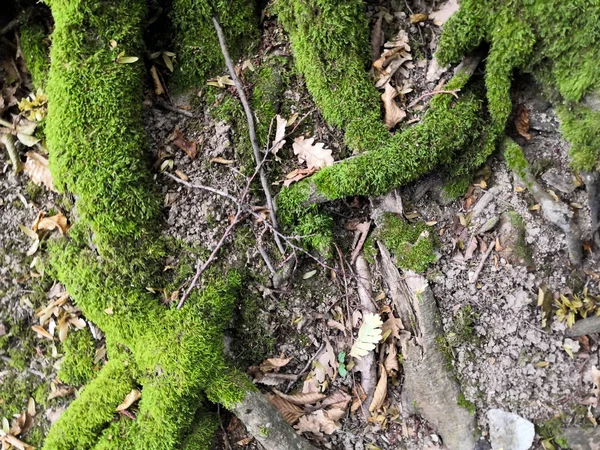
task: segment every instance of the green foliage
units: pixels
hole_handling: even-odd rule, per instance
[[[46,85],[50,64],[49,55],[49,45],[45,28],[41,24],[28,21],[20,27],[20,44],[29,72],[30,72],[33,84],[36,89],[44,89]]]
[[[94,365],[95,347],[93,339],[90,332],[86,329],[69,333],[67,340],[64,342],[63,349],[64,355],[58,375],[59,379],[68,384],[79,386],[87,383],[94,377]]]
[[[542,440],[553,439],[556,444],[561,448],[565,449],[569,448],[568,444],[566,440],[563,436],[563,429],[565,425],[566,421],[566,417],[562,416],[558,416],[549,419],[536,425],[536,431],[539,435]]]
[[[557,103],[563,100],[571,104],[582,100],[585,94],[597,91],[600,85],[597,75],[600,68],[600,49],[596,44],[600,21],[600,5],[581,0],[572,2],[535,0],[497,1],[464,0],[458,13],[451,17],[444,29],[437,52],[438,59],[443,63],[455,62],[484,42],[490,43],[490,52],[487,59],[486,74],[487,97],[489,102],[489,109],[496,126],[504,126],[512,107],[508,96],[513,70],[518,69],[531,74],[558,94]],[[568,105],[574,108],[562,107],[561,119],[565,135],[573,144],[571,152],[573,168],[589,170],[598,165],[598,146],[593,143],[597,141],[598,121],[589,110],[585,111],[578,106]]]
[[[466,305],[459,309],[453,319],[453,324],[450,331],[446,336],[446,340],[451,347],[455,347],[469,343],[476,344],[478,340],[474,327],[476,321],[479,315],[474,311],[470,305]]]
[[[421,222],[413,223],[412,224],[401,219],[390,213],[384,213],[382,229],[377,231],[377,238],[382,240],[386,246],[395,257],[397,265],[401,268],[422,273],[426,270],[429,265],[435,262],[436,258],[433,239],[427,231],[425,224]]]
[[[177,62],[174,74],[174,81],[177,88],[181,90],[203,85],[207,77],[217,73],[224,68],[224,63],[216,33],[212,21],[213,16],[217,17],[225,35],[229,52],[234,61],[239,57],[243,50],[248,48],[257,35],[258,27],[258,18],[254,1],[234,0],[174,0],[171,7],[170,18],[173,25],[175,52],[177,56]]]
[[[504,156],[508,166],[512,170],[518,175],[521,180],[526,181],[528,177],[528,168],[529,166],[522,149],[518,144],[511,139],[505,139],[503,145]]]
[[[474,404],[468,400],[466,398],[462,392],[459,395],[457,402],[457,405],[462,408],[466,409],[473,417],[476,413],[476,409]]]

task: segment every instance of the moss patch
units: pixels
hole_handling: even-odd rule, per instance
[[[63,346],[64,358],[62,361],[58,376],[63,383],[79,386],[87,383],[93,378],[94,372],[94,365],[95,347],[93,339],[89,331],[86,329],[70,333]]]
[[[33,84],[36,89],[45,89],[50,66],[48,33],[43,25],[31,21],[27,21],[21,26],[20,33],[20,44],[29,72],[30,72]]]

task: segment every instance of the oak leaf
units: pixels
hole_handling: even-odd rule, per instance
[[[268,401],[279,411],[286,421],[288,423],[291,425],[295,424],[304,414],[303,410],[301,408],[278,395],[269,394],[267,397]]]
[[[385,122],[386,126],[389,130],[393,128],[406,117],[406,112],[400,108],[394,99],[398,94],[395,88],[388,83],[385,86],[385,90],[381,97],[384,104],[385,114]]]
[[[306,139],[302,136],[295,138],[293,145],[294,154],[297,155],[300,163],[306,162],[308,168],[320,169],[334,164],[334,160],[332,156],[332,150],[324,148],[324,143],[314,143],[315,138],[310,138]]]

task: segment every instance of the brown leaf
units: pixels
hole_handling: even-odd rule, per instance
[[[391,343],[391,339],[395,338],[400,339],[400,331],[404,329],[401,319],[394,317],[392,313],[390,313],[388,319],[383,323],[382,328],[382,334],[384,337],[387,333],[387,341]]]
[[[303,410],[294,404],[281,397],[277,395],[269,394],[267,397],[268,401],[280,412],[286,421],[291,425],[295,424],[304,414]]]
[[[186,139],[181,131],[177,127],[174,133],[174,137],[173,144],[175,145],[185,152],[192,161],[197,157],[197,148],[196,150],[197,142],[195,141],[190,141]]]
[[[306,169],[296,169],[286,175],[286,179],[283,184],[286,187],[288,187],[295,182],[297,182],[309,176],[310,176],[316,172],[316,168],[308,168]]]
[[[329,319],[327,322],[327,326],[330,328],[336,329],[343,332],[344,334],[346,333],[346,329],[343,324],[339,322],[332,319]]]
[[[369,407],[369,411],[372,412],[378,411],[382,406],[384,402],[387,395],[387,373],[383,365],[379,364],[380,377],[375,390],[371,404]]]
[[[384,364],[387,375],[391,376],[395,376],[399,370],[399,363],[397,355],[398,355],[396,346],[393,342],[387,345],[389,351],[386,357]]]
[[[54,216],[48,217],[44,217],[46,213],[40,213],[31,228],[37,232],[41,230],[54,231],[52,230],[58,229],[61,234],[64,235],[68,232],[69,226],[67,222],[67,218],[60,212]]]
[[[300,418],[300,419],[295,427],[300,433],[307,432],[311,432],[319,436],[323,433],[330,435],[340,427],[325,411],[321,409],[310,414]],[[333,411],[333,417],[339,416]]]
[[[406,117],[406,112],[400,108],[394,99],[398,94],[395,88],[390,85],[388,82],[385,86],[385,90],[381,97],[384,104],[385,114],[385,122],[386,126],[389,130],[393,128]]]
[[[124,411],[128,409],[131,405],[141,398],[142,394],[140,391],[133,389],[125,398],[123,402],[118,406],[117,405],[116,411]]]
[[[383,14],[381,14],[376,22],[373,27],[371,34],[372,61],[376,61],[380,53],[380,50],[383,38],[382,32],[382,28]]]
[[[514,123],[518,133],[527,140],[531,140],[531,134],[529,134],[530,121],[529,120],[529,111],[522,105],[520,105],[517,112]]]
[[[290,362],[292,358],[270,358],[266,359],[263,363],[261,363],[259,367],[262,372],[269,372],[278,369],[282,368]]]
[[[45,338],[53,341],[54,339],[52,335],[46,330],[42,327],[38,325],[35,325],[31,327],[32,329],[33,330],[40,335]]]
[[[27,444],[10,434],[7,434],[1,439],[8,444],[10,445],[6,447],[7,449],[11,448],[11,446],[18,450],[34,450],[34,447]],[[5,449],[4,444],[2,448],[3,450]]]
[[[291,395],[285,394],[276,389],[273,389],[273,392],[278,396],[291,403],[295,405],[303,405],[314,404],[326,398],[326,394],[316,393],[300,393]]]
[[[155,65],[152,65],[150,71],[154,86],[154,90],[156,95],[159,96],[163,94],[165,92],[161,82]]]
[[[48,165],[48,159],[38,153],[31,151],[26,152],[27,159],[23,167],[24,173],[28,175],[32,182],[38,185],[43,185],[48,189],[56,192],[53,186],[53,180]]]
[[[326,397],[321,403],[321,407],[324,408],[328,406],[342,404],[348,404],[352,400],[351,396],[342,390],[338,390]]]
[[[63,398],[68,396],[74,393],[75,392],[75,388],[68,386],[62,386],[58,387],[49,394],[48,399],[49,400],[56,398]]]
[[[297,155],[300,163],[306,162],[308,168],[320,169],[334,164],[334,160],[332,156],[332,151],[325,148],[323,143],[318,143],[314,144],[315,138],[306,139],[302,136],[295,138],[293,145],[294,154]]]
[[[410,23],[413,24],[419,23],[424,21],[428,19],[428,15],[426,14],[420,13],[416,13],[418,14],[414,14],[410,15]]]
[[[275,136],[271,150],[272,154],[276,155],[278,151],[282,148],[286,142],[284,138],[287,124],[287,120],[282,117],[278,114],[276,117],[276,121],[277,123]]]

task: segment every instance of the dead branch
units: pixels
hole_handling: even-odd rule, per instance
[[[182,115],[189,118],[196,118],[196,117],[192,112],[178,108],[168,103],[162,99],[157,97],[155,100],[155,104],[166,110]]]
[[[230,76],[234,83],[247,118],[250,139],[252,146],[256,164],[260,177],[262,188],[264,192],[274,230],[279,229],[276,217],[276,204],[271,194],[266,176],[261,164],[261,153],[256,134],[254,116],[248,102],[242,85],[237,75],[232,61],[229,55],[224,35],[221,27],[217,19],[213,17],[213,24],[216,30],[223,56]],[[284,248],[278,235],[274,233],[274,238],[281,255],[285,254]]]
[[[591,226],[592,238],[596,248],[600,248],[600,174],[597,170],[592,172],[581,172],[581,175],[586,187],[588,198],[588,204],[591,216]]]
[[[489,244],[487,249],[480,262],[475,272],[472,276],[470,280],[470,284],[475,284],[485,264],[485,263],[492,252],[494,248],[494,240],[492,240]]]

